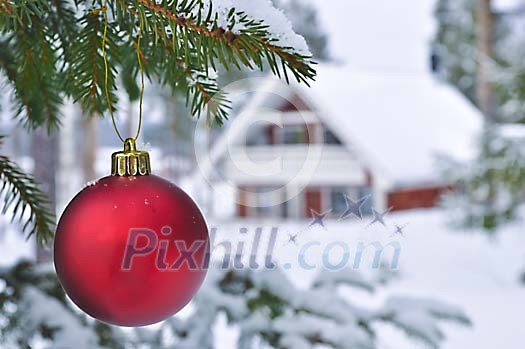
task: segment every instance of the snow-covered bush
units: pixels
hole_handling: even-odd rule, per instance
[[[261,347],[295,349],[311,348],[318,344],[331,348],[376,348],[379,339],[374,326],[378,323],[388,323],[399,328],[415,339],[437,348],[445,337],[437,324],[441,320],[449,320],[464,324],[471,323],[466,315],[459,309],[435,300],[399,296],[388,299],[383,305],[375,309],[368,309],[350,302],[338,293],[339,286],[357,288],[372,293],[376,288],[375,281],[370,280],[353,270],[320,273],[309,289],[299,289],[278,269],[254,271],[250,270],[230,270],[212,269],[203,288],[193,302],[191,315],[184,318],[176,316],[155,327],[124,330],[95,321],[78,312],[66,298],[51,268],[22,263],[13,268],[1,271],[0,279],[4,281],[0,296],[0,342],[5,349],[24,348],[83,349],[126,348],[156,349],[160,348],[203,349],[221,347],[214,341],[213,328],[220,314],[225,314],[230,324],[239,330],[238,349],[245,349]]]

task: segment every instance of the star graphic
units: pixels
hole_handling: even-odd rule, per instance
[[[326,229],[325,225],[324,224],[324,220],[326,217],[331,211],[331,210],[326,211],[322,213],[321,214],[314,210],[315,209],[310,209],[311,214],[313,219],[309,226],[310,227],[314,226],[315,225],[319,225]]]
[[[297,246],[297,240],[298,234],[292,235],[293,234],[288,234],[289,238],[288,242],[287,243],[287,244],[292,243]]]
[[[356,216],[357,218],[362,219],[363,215],[361,209],[365,202],[368,200],[369,196],[366,196],[361,198],[357,201],[352,200],[349,196],[345,195],[344,196],[345,201],[347,207],[344,212],[340,217],[339,220],[342,220],[352,215]]]
[[[402,226],[396,225],[394,225],[395,229],[394,234],[393,232],[392,236],[398,235],[401,235],[403,237],[405,236],[404,233],[403,229],[408,225],[406,224]]]
[[[386,227],[385,219],[386,215],[388,215],[392,209],[392,207],[390,207],[382,213],[373,208],[372,209],[373,214],[374,218],[373,219],[369,225],[370,226],[376,223],[379,223],[385,227]]]

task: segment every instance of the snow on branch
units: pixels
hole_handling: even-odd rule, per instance
[[[369,292],[374,292],[375,288],[372,282],[363,275],[357,271],[352,269],[344,269],[339,271],[334,272],[330,272],[320,273],[314,281],[313,287],[334,287],[338,285],[343,284],[362,289]]]
[[[323,272],[318,275],[310,289],[300,289],[293,285],[279,269],[262,271],[240,270],[219,271],[214,270],[202,292],[195,301],[196,312],[201,318],[205,313],[214,318],[218,309],[224,310],[231,322],[240,328],[239,348],[244,349],[253,348],[257,338],[276,348],[298,349],[309,348],[316,344],[322,344],[331,348],[377,348],[377,335],[372,324],[379,322],[390,323],[402,329],[409,335],[434,347],[438,347],[445,338],[437,323],[441,320],[447,320],[466,325],[470,324],[468,317],[459,309],[439,301],[405,297],[392,298],[376,311],[357,306],[338,294],[336,285],[343,285],[373,292],[375,288],[373,284],[353,269],[334,273]]]
[[[270,0],[214,0],[204,3],[203,12],[206,13],[211,9],[212,13],[211,18],[217,18],[218,27],[229,28],[235,34],[240,34],[248,28],[239,20],[242,16],[246,15],[252,20],[258,20],[263,22],[274,39],[274,44],[281,47],[286,47],[293,48],[299,53],[305,56],[311,56],[310,50],[304,38],[295,32],[291,22],[285,15],[282,10],[276,8]],[[233,8],[237,18],[232,25],[230,18],[230,14]]]
[[[377,311],[375,317],[390,322],[403,330],[410,336],[415,337],[425,342],[433,347],[437,348],[439,344],[444,338],[444,334],[437,325],[437,320],[447,320],[456,322],[465,325],[471,325],[471,322],[462,310],[448,304],[438,301],[430,299],[403,297],[393,297],[388,300],[382,308]]]
[[[183,317],[177,316],[169,319],[156,328],[135,329],[123,336],[123,332],[92,320],[88,320],[67,302],[52,271],[36,269],[28,264],[21,264],[10,270],[1,270],[0,277],[7,283],[0,295],[15,305],[16,311],[6,312],[9,307],[4,306],[2,317],[7,319],[7,327],[0,325],[0,331],[11,334],[15,340],[23,339],[22,343],[31,343],[35,340],[43,340],[37,333],[43,333],[58,346],[68,348],[114,348],[137,347],[148,349],[175,347],[179,349],[215,349],[213,330],[220,314],[225,314],[229,323],[239,330],[238,349],[250,349],[265,346],[283,349],[306,349],[318,344],[332,349],[370,349],[377,348],[380,335],[377,331],[376,323],[389,323],[405,331],[408,335],[433,347],[439,347],[445,336],[438,324],[442,319],[466,325],[470,324],[468,317],[459,309],[446,303],[435,300],[400,296],[391,298],[382,306],[376,309],[370,309],[350,303],[348,298],[339,294],[335,284],[362,289],[365,283],[367,291],[373,288],[355,270],[329,274],[323,272],[315,279],[313,287],[305,289],[298,288],[278,269],[261,271],[211,268],[205,284],[193,302],[189,316]]]

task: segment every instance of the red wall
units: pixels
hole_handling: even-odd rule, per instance
[[[321,192],[319,188],[308,188],[305,193],[305,211],[304,213],[305,217],[311,217],[311,209],[315,210],[316,212],[320,213],[322,212],[321,207]]]
[[[248,208],[245,204],[247,203],[247,199],[246,197],[247,195],[245,191],[247,189],[244,187],[239,187],[238,195],[237,214],[240,217],[247,217],[248,215]]]
[[[441,196],[447,191],[452,190],[453,187],[449,185],[447,186],[437,186],[417,188],[404,189],[396,191],[390,192],[387,199],[388,203],[387,207],[392,207],[392,211],[398,211],[419,208],[428,208],[435,207],[439,202]]]
[[[402,189],[390,192],[387,196],[387,207],[392,207],[392,211],[398,211],[421,208],[431,208],[437,205],[442,195],[446,192],[455,189],[450,185],[443,185],[441,186],[434,186],[415,188]],[[305,190],[304,198],[305,202],[304,209],[304,217],[311,217],[311,209],[321,212],[324,208],[321,207],[321,190],[317,187],[310,187]],[[248,207],[246,206],[247,200],[246,194],[243,190],[249,189],[245,187],[240,187],[237,209],[237,215],[240,217],[249,217]]]

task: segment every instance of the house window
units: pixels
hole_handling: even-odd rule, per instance
[[[246,145],[248,146],[252,146],[267,145],[271,143],[270,139],[271,133],[271,129],[260,126],[257,126],[250,129],[249,130],[247,134]]]
[[[368,197],[368,198],[364,203],[361,210],[364,216],[365,215],[371,215],[372,213],[372,209],[374,204],[373,199],[373,195],[372,188],[370,187],[361,187],[363,188],[359,188],[359,197],[361,198]]]
[[[305,128],[301,126],[287,126],[282,129],[282,144],[305,144],[307,139],[306,135]]]
[[[283,214],[282,209],[283,209],[282,205],[279,205],[281,192],[278,187],[258,187],[253,195],[255,196],[255,207],[253,208],[257,217],[281,217]]]
[[[368,199],[361,205],[361,213],[364,215],[370,215],[372,212],[373,203],[373,199],[371,195],[372,191],[371,187],[353,188],[348,188],[350,189],[340,187],[340,188],[334,187],[329,192],[329,201],[332,214],[337,216],[343,214],[347,208],[346,200],[345,199],[345,195],[351,199],[357,201],[366,197]]]
[[[330,201],[331,209],[332,209],[331,213],[335,215],[339,215],[343,213],[346,209],[346,205],[345,196],[347,194],[346,189],[342,188],[333,188],[330,192]]]
[[[324,144],[333,145],[341,145],[342,143],[338,137],[331,131],[327,129],[325,129],[324,132]]]

